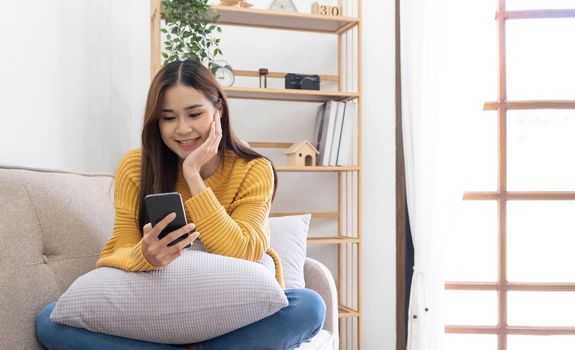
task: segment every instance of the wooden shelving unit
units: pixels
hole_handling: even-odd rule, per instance
[[[292,102],[321,103],[331,100],[343,101],[357,99],[358,103],[357,163],[352,166],[321,166],[295,167],[284,165],[276,165],[276,171],[284,172],[336,173],[338,178],[338,211],[311,211],[312,219],[337,220],[337,232],[327,237],[315,237],[311,232],[308,241],[308,245],[338,245],[338,270],[337,283],[339,299],[339,307],[340,349],[361,349],[361,171],[361,42],[361,0],[338,0],[343,9],[343,17],[327,17],[306,13],[284,13],[265,10],[220,6],[212,6],[211,13],[220,15],[218,24],[245,27],[331,34],[338,36],[338,75],[321,75],[321,81],[337,82],[337,91],[316,90],[292,90],[268,88],[264,89],[236,86],[223,88],[228,98]],[[160,68],[161,47],[160,36],[160,0],[151,0],[151,72],[153,76]],[[256,148],[289,148],[292,143],[274,142],[250,142],[250,146]],[[258,77],[257,72],[242,70],[235,70],[236,76]],[[270,216],[296,215],[311,212],[272,212]],[[269,72],[269,78],[281,78],[286,74],[279,72]],[[350,57],[356,57],[351,59],[351,69],[349,63]],[[352,45],[348,45],[351,36]]]
[[[281,165],[276,166],[276,170],[280,172],[340,172],[359,171],[359,166],[349,166],[345,167],[341,166],[313,166],[297,167]]]
[[[311,211],[301,212],[276,212],[278,211],[270,213],[270,217],[279,217],[283,216],[296,215],[311,214],[312,218],[323,219],[336,219],[340,216],[338,212],[315,212]]]
[[[336,237],[309,237],[308,239],[308,243],[311,244],[333,244],[354,243],[358,243],[360,242],[358,238],[343,236],[338,236]]]
[[[359,312],[350,308],[339,306],[339,316],[340,318],[353,317],[359,317]]]
[[[325,91],[301,90],[293,90],[266,88],[267,89],[259,88],[229,87],[223,87],[227,97],[232,98],[262,100],[284,101],[305,102],[325,102],[331,100],[346,100],[359,97],[357,93],[348,93]]]
[[[220,15],[219,24],[252,27],[258,27],[268,29],[277,29],[326,33],[339,33],[343,32],[359,23],[359,19],[347,17],[328,17],[310,14],[273,12],[273,11],[222,6],[212,6],[212,14]]]

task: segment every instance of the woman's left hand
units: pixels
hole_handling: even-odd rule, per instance
[[[197,148],[187,156],[183,163],[184,178],[187,175],[199,174],[203,166],[217,154],[220,141],[222,137],[222,129],[220,119],[220,112],[216,110],[211,126],[208,138]]]

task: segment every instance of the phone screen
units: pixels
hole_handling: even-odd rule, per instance
[[[182,227],[187,224],[183,203],[181,196],[178,192],[170,192],[168,193],[152,194],[145,197],[146,210],[151,224],[154,226],[167,215],[173,212],[176,212],[176,218],[164,228],[158,237],[161,239],[171,232],[181,228]],[[184,234],[167,245],[171,246],[186,238],[190,234]]]

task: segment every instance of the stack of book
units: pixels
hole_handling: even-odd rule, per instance
[[[335,101],[333,100],[326,102],[319,107],[315,123],[312,143],[320,153],[317,159],[317,166],[349,166],[356,165],[357,161],[357,99],[346,101]]]

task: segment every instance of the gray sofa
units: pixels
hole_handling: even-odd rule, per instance
[[[105,242],[112,231],[114,215],[113,202],[113,176],[106,174],[79,174],[58,171],[0,166],[0,349],[42,349],[36,341],[34,325],[35,316],[43,306],[57,299],[77,277],[95,268],[95,263]],[[338,349],[337,296],[333,277],[320,262],[307,258],[304,269],[306,287],[318,291],[327,304],[326,320],[322,331],[308,343],[302,344],[301,349]]]

